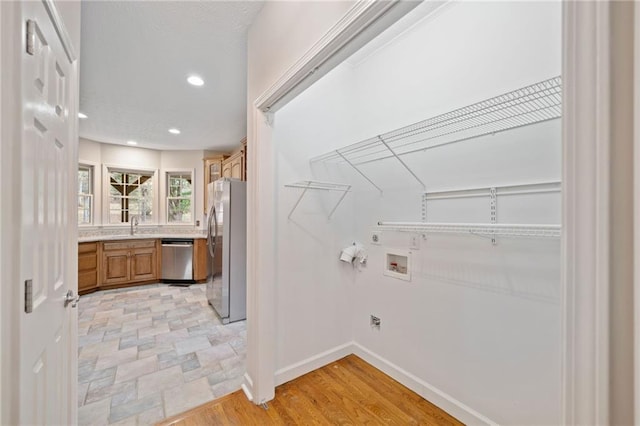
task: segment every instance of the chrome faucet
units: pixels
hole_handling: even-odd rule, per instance
[[[139,225],[139,217],[136,215],[131,215],[130,218],[130,226],[131,230],[129,234],[134,235],[136,227]]]

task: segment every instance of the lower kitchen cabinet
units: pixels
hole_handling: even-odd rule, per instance
[[[103,252],[103,277],[102,284],[109,284],[124,283],[130,281],[130,271],[131,267],[130,251],[126,249],[114,250],[108,250],[106,248]]]
[[[159,280],[160,276],[160,265],[158,253],[160,249],[160,241],[155,240],[115,241],[102,243],[102,281],[100,287],[109,288],[116,287],[121,285],[138,284],[146,282],[155,282]]]
[[[146,239],[142,240],[125,240],[78,243],[78,294],[85,294],[102,289],[109,289],[127,286],[159,282],[161,278],[161,253],[162,247],[160,239]],[[197,282],[205,282],[210,272],[208,265],[208,249],[206,239],[194,239],[193,252],[193,279]]]
[[[85,294],[96,290],[99,285],[99,243],[95,242],[88,242],[78,244],[78,294]]]
[[[207,263],[209,258],[208,255],[207,239],[195,239],[193,249],[193,277],[196,282],[202,282],[207,279],[209,273]]]

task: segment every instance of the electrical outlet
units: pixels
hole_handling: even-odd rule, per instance
[[[375,232],[375,231],[371,233],[370,240],[372,244],[379,245],[381,244],[381,235],[379,232]]]
[[[381,319],[373,315],[370,315],[370,324],[372,328],[374,327],[379,329],[381,325]]]
[[[417,234],[412,234],[410,237],[410,244],[409,244],[411,249],[419,250],[420,248],[420,236]]]

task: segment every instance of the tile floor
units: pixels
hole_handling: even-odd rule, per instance
[[[79,305],[79,379],[78,397],[80,425],[133,424],[145,425],[154,423],[239,389],[245,369],[246,349],[246,321],[223,325],[207,303],[204,284],[181,287],[157,284],[144,286],[98,292],[81,297]]]

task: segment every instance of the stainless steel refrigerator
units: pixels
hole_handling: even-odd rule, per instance
[[[207,283],[207,299],[224,324],[246,319],[246,182],[235,179],[224,178],[208,184],[208,213],[207,222],[208,236],[207,240],[212,273]]]

